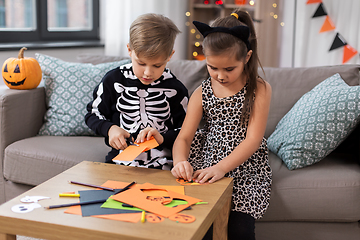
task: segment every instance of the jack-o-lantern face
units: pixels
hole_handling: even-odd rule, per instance
[[[41,80],[42,74],[40,66],[38,62],[33,58],[24,58],[24,51],[27,48],[22,48],[19,53],[19,58],[10,58],[5,61],[2,68],[2,73],[3,79],[5,83],[9,88],[14,89],[31,89],[36,88],[39,84]]]
[[[8,73],[8,80],[4,75],[6,74],[3,74],[3,78],[7,85],[16,86],[20,86],[24,84],[26,79],[26,77],[23,79],[19,81],[15,81],[21,79],[20,75],[22,75],[20,71],[19,65],[17,63],[16,65],[14,71],[13,69],[13,74],[9,73],[8,68],[8,64],[5,64],[3,71],[3,73]],[[20,76],[17,76],[18,75]]]

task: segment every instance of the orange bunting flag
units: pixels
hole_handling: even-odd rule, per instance
[[[321,28],[319,33],[330,31],[335,29],[335,27],[332,21],[329,16],[326,16],[326,18],[322,27],[323,28]]]
[[[308,0],[306,4],[320,3],[322,3],[322,0]]]
[[[344,46],[343,60],[343,64],[347,62],[349,60],[355,55],[359,52],[358,51],[349,45],[348,45]]]

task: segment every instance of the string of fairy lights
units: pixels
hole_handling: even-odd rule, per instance
[[[237,6],[242,7],[246,8],[247,5],[252,8],[256,5],[256,0],[227,0],[225,4],[224,1],[220,0],[195,0],[197,8],[211,8],[212,4],[215,7],[221,6],[222,7],[226,7],[227,4],[229,9],[233,8],[234,10]],[[201,48],[200,50],[201,44],[200,40],[202,36],[192,27],[190,30],[190,34],[196,36],[192,36],[191,39],[195,39],[194,43],[195,49],[200,49],[192,52],[193,58],[200,60],[204,60],[204,56],[201,53]],[[278,3],[267,1],[261,3],[264,4],[271,4],[270,10],[269,14],[272,19],[279,21]],[[184,24],[188,27],[192,26],[189,20]],[[190,17],[192,13],[188,11],[185,14],[189,19]],[[285,23],[282,21],[279,23],[281,27],[285,27]],[[255,22],[261,23],[262,19],[258,20],[254,19]]]

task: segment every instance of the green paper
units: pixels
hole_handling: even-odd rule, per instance
[[[100,207],[105,208],[122,209],[127,210],[142,211],[144,210],[134,207],[126,207],[122,206],[123,203],[110,198]],[[164,205],[168,207],[173,207],[179,205],[183,205],[187,204],[187,202],[182,200],[174,200],[168,204]]]

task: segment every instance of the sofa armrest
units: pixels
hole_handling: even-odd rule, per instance
[[[2,169],[4,150],[8,145],[16,141],[30,137],[35,136],[38,132],[43,123],[43,118],[46,110],[45,99],[45,91],[43,87],[29,90],[18,90],[3,88],[0,89],[0,168]]]

